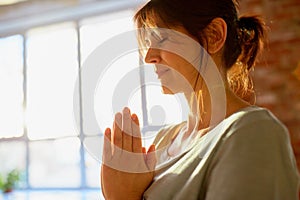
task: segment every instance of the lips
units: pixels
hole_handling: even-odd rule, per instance
[[[157,76],[158,74],[158,78],[160,78],[169,71],[171,70],[167,68],[163,68],[165,69],[157,69],[156,72]]]

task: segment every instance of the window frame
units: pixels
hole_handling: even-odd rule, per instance
[[[23,40],[23,90],[23,113],[26,113],[27,103],[27,83],[28,79],[27,74],[27,45],[26,47],[27,37],[26,33],[33,28],[58,24],[66,22],[71,22],[75,24],[75,29],[77,36],[77,50],[78,56],[77,56],[79,83],[79,88],[78,88],[80,107],[78,115],[80,120],[80,132],[78,136],[70,136],[74,138],[76,137],[80,139],[80,170],[81,176],[80,187],[65,187],[61,188],[49,187],[38,188],[30,186],[29,176],[30,154],[30,142],[32,142],[29,138],[26,123],[23,123],[23,134],[21,137],[5,138],[0,138],[0,144],[3,142],[21,142],[25,143],[26,150],[25,155],[26,155],[25,162],[25,187],[18,190],[31,190],[35,191],[44,190],[75,190],[82,189],[80,190],[100,189],[97,187],[93,187],[87,186],[87,180],[85,162],[85,148],[83,143],[85,138],[92,137],[84,134],[83,125],[82,91],[81,76],[81,72],[80,74],[82,60],[81,55],[81,42],[80,28],[83,24],[81,22],[88,18],[102,16],[108,13],[119,12],[129,10],[134,13],[136,6],[141,4],[141,2],[137,3],[134,1],[129,1],[126,3],[121,3],[113,7],[105,7],[110,9],[105,10],[101,8],[101,12],[95,14],[95,9],[88,12],[84,8],[81,14],[74,15],[74,16],[68,13],[61,17],[59,13],[50,16],[55,19],[54,15],[60,16],[55,20],[49,20],[44,22],[40,21],[30,21],[23,26],[19,25],[23,22],[18,22],[8,25],[10,22],[0,23],[0,33],[0,37],[4,38],[15,35],[20,35]],[[153,126],[149,125],[148,115],[146,106],[147,104],[146,91],[145,87],[141,87],[141,95],[142,111],[144,127],[141,132],[158,130],[162,127],[159,126]],[[140,68],[140,81],[141,85],[144,85],[145,79],[145,74],[143,68]],[[52,139],[47,139],[33,140],[36,141],[54,141],[62,138],[54,138]],[[139,63],[142,64],[143,60],[139,59]]]

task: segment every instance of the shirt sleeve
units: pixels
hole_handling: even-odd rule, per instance
[[[298,199],[299,178],[288,134],[285,128],[278,122],[274,120],[251,120],[253,122],[241,123],[237,126],[233,126],[227,135],[223,140],[216,153],[209,168],[206,186],[206,191],[205,200],[259,200],[294,200]]]

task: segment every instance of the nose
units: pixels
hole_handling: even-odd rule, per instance
[[[161,60],[160,54],[160,50],[159,49],[149,48],[145,57],[145,62],[151,64],[156,64],[160,62]]]

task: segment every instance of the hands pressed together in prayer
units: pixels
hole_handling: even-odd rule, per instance
[[[150,145],[148,152],[142,145],[141,135],[138,118],[136,114],[132,114],[128,108],[124,108],[122,112],[115,115],[114,121],[112,129],[106,128],[104,140],[103,159],[101,170],[101,185],[103,194],[106,199],[129,200],[142,199],[143,194],[152,182],[154,175],[154,171],[156,163],[155,150],[155,145]]]

